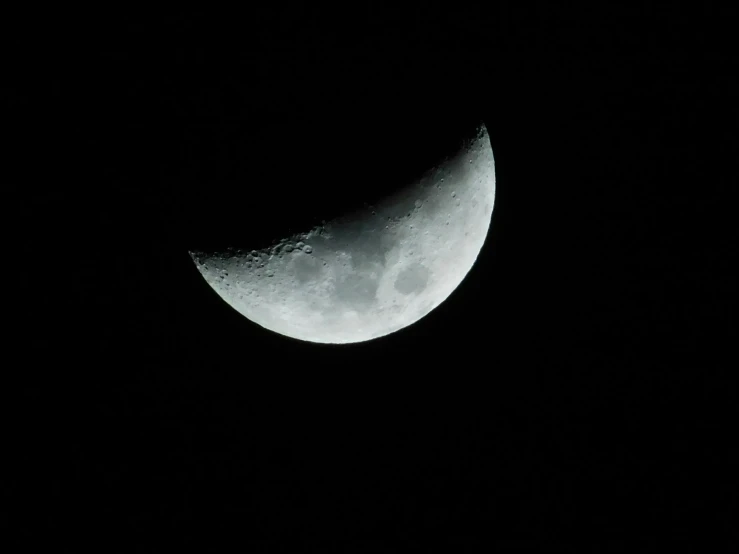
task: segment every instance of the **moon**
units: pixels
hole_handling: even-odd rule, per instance
[[[492,218],[495,195],[495,174],[494,157],[486,126],[480,123],[460,144],[458,150],[430,169],[416,182],[411,183],[372,206],[368,206],[275,242],[268,247],[254,250],[232,248],[218,252],[189,251],[202,276],[221,298],[252,322],[282,335],[309,342],[340,344],[368,341],[393,333],[418,321],[447,299],[463,280],[473,266],[484,244]]]

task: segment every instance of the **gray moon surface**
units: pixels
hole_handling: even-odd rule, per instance
[[[450,296],[472,268],[485,241],[491,221],[495,196],[495,175],[494,158],[487,130],[481,123],[472,136],[461,143],[457,152],[426,172],[417,182],[410,183],[376,204],[275,242],[267,248],[255,250],[232,248],[222,252],[190,252],[191,257],[208,284],[231,306],[250,320],[267,329],[300,340],[321,343],[355,343],[382,337],[412,324],[425,316]]]

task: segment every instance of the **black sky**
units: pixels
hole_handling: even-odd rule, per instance
[[[225,13],[89,13],[22,27],[10,48],[8,184],[5,204],[9,271],[11,411],[7,426],[13,552],[48,540],[62,549],[87,542],[109,552],[167,552],[190,546],[208,552],[418,552],[441,548],[456,552],[564,550],[620,551],[636,537],[649,549],[690,530],[730,537],[737,501],[730,413],[735,405],[736,277],[729,271],[737,240],[729,192],[736,183],[736,111],[726,12],[646,2],[637,10],[565,9],[553,5],[423,6],[400,9],[366,3],[339,11],[302,4]],[[186,252],[194,243],[228,241],[236,232],[261,240],[388,191],[391,175],[412,175],[429,162],[463,122],[480,117],[487,123],[496,159],[497,193],[492,228],[475,267],[446,303],[409,329],[368,343],[336,347],[297,342],[261,329],[233,311],[204,283]]]

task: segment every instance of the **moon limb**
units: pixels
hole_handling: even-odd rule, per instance
[[[494,158],[485,126],[480,124],[473,138],[464,143],[458,153],[429,171],[416,183],[402,189],[375,205],[326,223],[257,251],[233,250],[226,252],[189,252],[204,278],[223,299],[243,315],[261,326],[281,334],[309,342],[332,343],[363,342],[395,332],[421,319],[445,300],[458,286],[472,267],[484,243],[491,220],[495,195]]]

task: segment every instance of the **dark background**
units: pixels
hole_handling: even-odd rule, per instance
[[[563,551],[580,545],[589,551],[651,550],[694,531],[736,543],[735,430],[729,422],[735,403],[736,279],[729,269],[736,250],[735,209],[727,198],[736,180],[736,107],[729,39],[734,12],[644,2],[636,10],[513,4],[398,6],[362,3],[341,9],[289,4],[230,12],[46,13],[8,21],[6,120],[5,251],[8,270],[7,403],[3,487],[9,497],[12,552],[52,543],[58,551],[88,543],[108,552],[168,552],[194,546],[201,552],[484,552]],[[203,282],[186,251],[195,245],[220,244],[241,236],[259,242],[384,194],[400,180],[426,168],[466,122],[479,117],[487,124],[496,159],[497,191],[492,227],[476,266],[447,301],[422,321],[391,336],[356,345],[330,346],[299,342],[265,331],[233,311]]]

